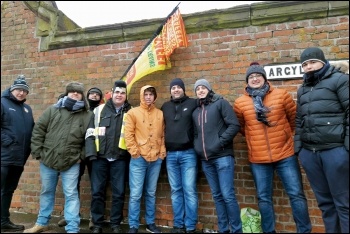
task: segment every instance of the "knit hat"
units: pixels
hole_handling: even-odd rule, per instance
[[[115,80],[114,86],[112,91],[114,92],[117,87],[121,88],[125,88],[125,93],[127,90],[127,85],[125,81],[121,80],[117,80],[116,82]]]
[[[26,90],[29,94],[29,87],[25,79],[25,76],[23,75],[19,75],[15,81],[14,82],[12,86],[11,84],[10,91],[11,92],[15,89],[21,89]]]
[[[170,83],[170,89],[175,85],[176,85],[180,86],[183,90],[185,93],[185,87],[184,83],[181,78],[174,78]]]
[[[87,93],[87,99],[90,93],[98,93],[96,94],[100,95],[101,100],[103,98],[103,94],[101,90],[99,88],[95,87],[94,87],[90,89],[89,89]]]
[[[325,58],[324,54],[322,50],[316,47],[311,47],[306,49],[301,53],[300,60],[301,64],[310,60],[315,60],[320,62],[326,65],[327,61]]]
[[[251,74],[256,73],[262,74],[265,80],[266,81],[267,81],[266,74],[266,73],[263,67],[257,62],[252,62],[246,72],[246,81],[248,84],[248,78]]]
[[[66,91],[65,96],[70,92],[77,92],[83,95],[84,97],[84,85],[82,83],[76,82],[71,82],[66,85]]]
[[[212,89],[208,81],[204,79],[200,79],[196,81],[194,87],[194,92],[196,92],[196,88],[201,85],[206,87],[210,92]]]

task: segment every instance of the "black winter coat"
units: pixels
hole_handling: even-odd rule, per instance
[[[302,86],[298,89],[297,96],[296,134],[294,138],[295,144],[295,152],[298,153],[302,147],[309,150],[316,151],[329,149],[342,146],[349,150],[349,75],[340,72],[333,66],[331,66],[327,63],[323,69],[316,73],[313,82],[304,82]]]
[[[200,106],[195,109],[192,116],[195,126],[194,146],[196,153],[200,156],[201,160],[207,160],[214,159],[229,155],[234,156],[233,145],[233,139],[240,129],[240,125],[236,115],[232,107],[227,100],[223,99],[223,97],[215,93],[206,103],[199,104]]]
[[[95,141],[95,135],[88,132],[93,133],[95,130],[95,114],[92,115],[87,132],[87,135],[85,140],[86,150],[86,156],[87,160],[92,160],[97,157],[106,158],[111,158],[115,159],[128,160],[130,159],[130,155],[127,150],[121,149],[119,147],[119,139],[121,134],[121,130],[123,122],[123,115],[131,109],[131,105],[127,102],[126,102],[121,110],[117,114],[112,100],[113,99],[109,99],[103,108],[100,117],[99,127],[105,127],[105,134],[99,136],[99,152],[97,152]],[[94,109],[94,112],[98,111],[99,106]]]

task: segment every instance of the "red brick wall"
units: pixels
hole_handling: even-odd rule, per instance
[[[241,28],[189,34],[189,48],[177,48],[171,57],[172,68],[166,71],[156,72],[135,83],[129,96],[130,101],[135,107],[139,102],[139,88],[146,84],[155,85],[159,98],[157,102],[158,107],[170,97],[168,84],[176,76],[184,79],[187,94],[193,98],[193,85],[197,79],[204,77],[210,82],[214,91],[222,95],[232,103],[243,92],[245,72],[251,61],[258,61],[263,65],[270,64],[297,63],[302,50],[310,46],[320,46],[325,52],[326,58],[331,60],[348,59],[349,45],[349,16],[339,16],[319,19],[295,21],[263,26],[252,26]],[[144,40],[121,43],[63,49],[38,53],[39,39],[35,37],[36,16],[19,1],[6,1],[2,3],[1,18],[1,91],[8,88],[18,74],[25,74],[30,85],[27,103],[31,105],[36,119],[40,116],[44,109],[56,102],[58,96],[63,92],[66,83],[73,80],[79,81],[85,84],[86,90],[93,86],[97,86],[106,91],[111,88],[113,81],[120,79],[134,57],[136,57],[148,40]],[[29,158],[12,202],[12,209],[37,214],[39,206],[40,185],[39,162]],[[257,209],[257,201],[254,184],[247,159],[245,139],[240,135],[234,138],[236,159],[235,176],[236,193],[241,208],[249,206]],[[280,181],[275,178],[274,185],[274,201],[276,214],[277,232],[296,232],[288,198]],[[215,208],[209,187],[203,174],[201,172],[198,180],[199,200],[199,216],[198,229],[206,228],[217,229]],[[162,170],[158,185],[157,196],[157,225],[172,226],[172,211],[169,186],[165,170]],[[303,180],[314,232],[324,232],[322,219],[315,197],[303,172]],[[90,188],[87,173],[81,183],[81,212],[83,217],[88,218],[90,202]],[[274,85],[289,90],[296,99],[296,89],[302,82],[298,80],[272,81]],[[57,189],[54,215],[62,215],[64,199],[60,182]],[[111,197],[109,187],[106,216],[108,217]],[[127,217],[128,191],[125,206],[125,217]]]

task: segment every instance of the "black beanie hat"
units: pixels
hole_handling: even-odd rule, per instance
[[[260,63],[256,62],[253,62],[249,65],[251,66],[247,69],[246,76],[246,81],[248,84],[248,78],[251,74],[256,73],[262,74],[264,78],[265,82],[266,80],[267,82],[266,73],[263,67],[258,64]]]
[[[26,90],[29,94],[29,87],[25,79],[25,76],[23,75],[19,75],[15,81],[14,82],[12,86],[11,84],[10,91],[11,92],[15,89],[21,89]]]
[[[89,94],[93,92],[99,94],[100,95],[100,99],[104,98],[103,97],[103,94],[101,90],[97,87],[92,87],[94,88],[89,89],[87,93],[87,99],[89,95]]]
[[[327,61],[325,58],[324,54],[322,50],[316,47],[311,47],[306,49],[301,53],[300,60],[301,64],[310,60],[316,60],[326,65]]]
[[[181,78],[174,78],[170,83],[170,89],[175,85],[177,85],[181,87],[183,90],[185,94],[185,87],[184,83]]]
[[[114,86],[112,92],[114,92],[116,87],[125,88],[126,90],[127,86],[127,85],[125,81],[121,80],[117,80],[116,82],[115,80]]]

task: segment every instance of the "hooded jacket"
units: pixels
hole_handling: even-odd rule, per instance
[[[155,107],[154,103],[149,106],[145,102],[144,97],[144,93],[147,88],[154,87],[149,85],[141,87],[140,94],[140,106],[129,110],[125,122],[125,141],[128,152],[130,153],[132,158],[137,158],[141,156],[147,161],[150,162],[155,161],[159,158],[164,159],[166,155],[166,152],[164,140],[164,123],[163,112]]]
[[[233,140],[240,128],[239,122],[234,112],[232,107],[227,100],[223,99],[223,97],[217,94],[214,94],[209,101],[201,104],[193,111],[192,116],[194,123],[195,134],[194,137],[194,148],[198,156],[200,156],[201,160],[207,160],[214,159],[229,155],[234,156],[233,145]]]
[[[293,138],[295,127],[295,119],[296,105],[291,95],[286,90],[274,88],[268,81],[270,88],[263,100],[264,106],[269,108],[271,112],[267,113],[267,119],[272,126],[268,126],[257,120],[252,97],[251,97],[246,90],[243,95],[235,100],[234,105],[234,109],[241,126],[240,132],[245,136],[248,148],[248,158],[251,163],[269,163],[276,162],[291,156],[294,155],[294,149]]]
[[[25,104],[25,100],[19,101],[14,97],[10,91],[10,89],[6,89],[3,93],[1,99],[1,165],[4,166],[12,165],[17,166],[24,166],[29,156],[31,151],[30,146],[32,131],[34,125],[34,121],[31,107],[29,105]]]
[[[179,99],[175,99],[171,98],[171,100],[163,104],[161,108],[163,112],[165,121],[165,143],[167,151],[181,151],[193,148],[194,129],[193,128],[192,114],[193,110],[197,107],[196,100],[185,95],[185,96]]]

